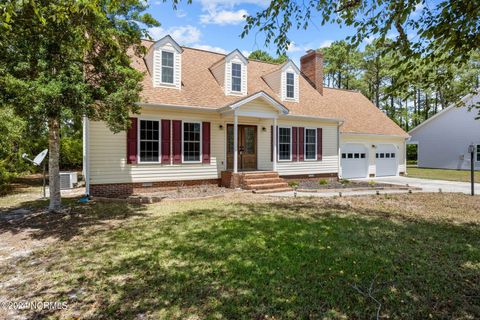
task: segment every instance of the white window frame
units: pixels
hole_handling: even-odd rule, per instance
[[[317,135],[317,128],[309,127],[305,127],[304,130],[304,161],[316,161],[317,159],[317,146],[318,142]],[[315,130],[315,157],[312,159],[307,159],[307,154],[306,145],[307,147],[306,135],[307,129],[310,130]]]
[[[175,86],[176,81],[175,70],[175,66],[176,52],[172,50],[161,49],[160,52],[160,83],[161,85],[170,86]],[[173,72],[173,80],[170,84],[170,82],[164,82],[163,79],[163,52],[165,52],[172,53],[173,57],[173,64],[172,68]]]
[[[242,63],[235,62],[231,62],[230,71],[231,82],[230,85],[231,86],[230,91],[235,94],[242,93],[242,77],[243,79]],[[239,65],[240,67],[240,90],[234,90],[233,87],[234,86],[233,81],[234,78],[233,73],[233,65]]]
[[[293,132],[292,126],[278,126],[276,138],[277,138],[277,158],[279,162],[285,162],[292,161],[292,156],[293,152],[292,151],[293,145],[292,141],[293,137],[292,138]],[[290,155],[289,159],[280,159],[280,129],[282,128],[289,129],[290,131]]]
[[[181,147],[182,163],[202,163],[203,153],[203,125],[201,121],[198,121],[182,120],[181,135],[182,135],[181,142]],[[184,156],[184,123],[198,123],[200,126],[200,139],[199,143],[200,147],[199,154],[199,159],[198,161],[194,160],[195,161],[189,160],[191,161],[185,161]]]
[[[161,133],[162,135],[161,120],[162,119],[142,118],[137,118],[138,123],[137,124],[137,163],[142,164],[158,164],[162,162],[162,152],[161,148],[162,144],[161,145],[162,138]],[[141,161],[141,121],[154,121],[158,122],[159,126],[159,138],[158,142],[159,146],[159,156],[158,161]]]
[[[295,73],[290,71],[286,71],[285,74],[285,99],[288,100],[294,100],[296,99],[295,94],[296,84],[295,77]],[[288,85],[289,87],[288,80],[288,74],[291,74],[293,77],[293,96],[291,97],[288,96]]]

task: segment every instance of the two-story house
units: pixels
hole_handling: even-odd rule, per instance
[[[242,187],[243,172],[259,171],[257,189],[283,190],[286,184],[281,178],[360,178],[404,174],[406,169],[405,160],[405,142],[408,135],[359,92],[327,88],[323,86],[323,58],[319,52],[310,50],[301,59],[300,68],[291,60],[281,65],[246,59],[238,49],[226,55],[197,49],[179,46],[169,35],[156,42],[145,41],[148,52],[144,58],[132,57],[132,65],[145,73],[140,104],[142,113],[131,117],[132,124],[128,132],[111,133],[104,123],[84,120],[84,163],[88,194],[96,196],[125,196],[135,192],[153,190],[160,187],[212,183],[233,187]]]

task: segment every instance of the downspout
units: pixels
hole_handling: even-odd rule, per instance
[[[340,178],[340,174],[339,176],[341,165],[341,159],[340,140],[340,128],[344,123],[344,121],[340,121],[337,126],[337,174],[338,178]]]
[[[90,188],[89,155],[89,122],[88,118],[84,115],[83,120],[83,168],[82,172],[84,177],[85,183],[85,192],[86,196],[90,196]]]

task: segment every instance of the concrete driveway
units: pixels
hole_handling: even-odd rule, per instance
[[[413,193],[422,192],[439,192],[441,188],[443,192],[449,192],[470,194],[470,183],[464,182],[438,180],[422,179],[397,176],[399,177],[381,177],[365,179],[351,179],[357,181],[366,181],[373,180],[379,182],[399,185],[404,187],[408,184],[408,186],[421,188],[423,190],[414,190]],[[338,196],[338,193],[334,192],[298,192],[296,197],[329,197]],[[342,192],[342,196],[353,196],[372,195],[376,194],[376,190],[364,190],[360,191],[348,191]],[[289,190],[288,192],[274,193],[270,196],[277,196],[294,197],[294,192]],[[380,193],[385,194],[407,193],[407,190],[381,190]],[[480,183],[475,183],[475,194],[480,196]]]
[[[440,187],[443,192],[454,192],[470,194],[471,186],[469,182],[464,182],[450,181],[440,180],[422,179],[399,176],[397,177],[380,177],[368,179],[355,179],[361,181],[365,181],[372,180],[385,183],[396,184],[405,186],[407,184],[410,186],[422,188],[424,192],[439,192]],[[480,194],[480,183],[475,183],[475,194]]]

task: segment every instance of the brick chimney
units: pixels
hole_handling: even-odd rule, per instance
[[[323,57],[322,53],[316,50],[308,50],[306,54],[300,58],[301,71],[304,75],[309,81],[316,90],[323,96]]]

